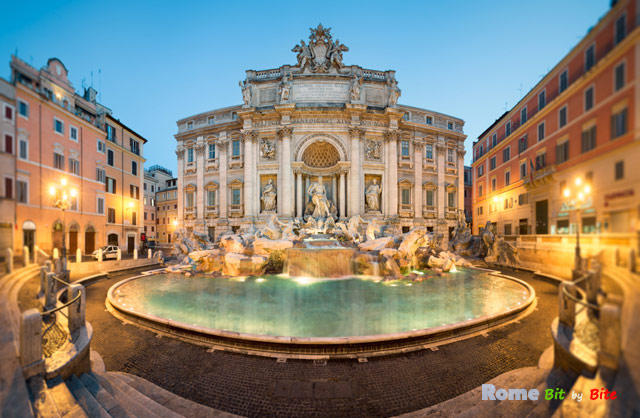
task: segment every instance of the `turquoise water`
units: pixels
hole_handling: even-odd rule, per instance
[[[382,283],[360,278],[332,280],[270,276],[241,279],[215,278],[206,274],[187,277],[177,274],[161,274],[143,277],[129,282],[117,288],[114,294],[115,301],[124,308],[206,328],[275,336],[316,337],[336,337],[387,334],[435,327],[500,313],[523,304],[528,296],[528,290],[516,282],[469,270],[463,270],[440,277],[435,276],[418,283],[406,280]]]

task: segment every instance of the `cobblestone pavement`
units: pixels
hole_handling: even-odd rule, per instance
[[[94,329],[92,347],[103,357],[107,370],[128,372],[137,375],[179,395],[207,406],[245,416],[277,416],[352,417],[391,416],[417,410],[455,397],[509,370],[536,365],[543,350],[551,344],[550,323],[557,314],[557,286],[531,278],[531,274],[522,272],[505,272],[528,281],[535,289],[538,300],[537,310],[518,323],[514,323],[481,336],[439,347],[437,351],[425,350],[402,355],[374,358],[363,364],[353,360],[329,360],[323,365],[312,361],[292,360],[280,363],[273,359],[220,352],[208,353],[208,349],[166,337],[158,338],[156,334],[133,325],[125,325],[106,311],[104,303],[108,288],[126,276],[96,283],[87,288],[87,317]]]

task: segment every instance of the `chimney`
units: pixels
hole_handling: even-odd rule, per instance
[[[97,92],[93,87],[89,87],[84,89],[84,93],[83,95],[84,99],[90,102],[95,104],[96,102]]]

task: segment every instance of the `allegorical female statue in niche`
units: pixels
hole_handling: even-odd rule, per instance
[[[377,180],[378,179],[374,178],[372,183],[370,184],[365,193],[367,210],[373,212],[380,211],[380,202],[381,186],[377,184]]]
[[[270,178],[265,186],[264,186],[261,199],[263,204],[263,211],[276,211],[276,203],[277,191]]]

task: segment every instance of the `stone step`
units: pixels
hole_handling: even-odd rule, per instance
[[[135,389],[146,396],[177,413],[186,417],[196,418],[215,417],[239,417],[236,415],[218,410],[202,405],[181,397],[158,386],[140,377],[122,372],[109,372],[110,375],[114,374],[119,376]]]
[[[66,383],[74,397],[86,413],[91,417],[110,418],[111,416],[97,400],[93,396],[76,376],[72,374],[71,378],[66,381]]]
[[[104,375],[93,373],[93,377],[99,382],[101,386],[107,390],[114,398],[117,401],[131,413],[137,417],[143,416],[146,417],[161,417],[161,416],[147,407],[142,399],[143,395],[138,393],[138,396],[133,395],[133,397],[120,387],[121,386],[120,382],[115,383]]]
[[[84,386],[109,414],[115,418],[131,418],[136,416],[135,414],[130,412],[122,405],[104,388],[96,381],[90,373],[85,373],[80,376],[79,379]]]
[[[61,378],[59,377],[48,381],[47,384],[49,391],[55,402],[58,411],[62,417],[67,417],[80,418],[87,417],[87,415],[71,393],[69,389]]]
[[[45,381],[41,376],[35,376],[27,382],[30,394],[33,411],[36,417],[58,418],[63,416],[59,412],[52,396],[49,391]],[[20,416],[18,415],[11,415],[9,412],[8,416]]]
[[[122,377],[115,374],[110,374],[108,373],[103,375],[108,381],[113,383],[116,387],[133,400],[133,401],[147,409],[153,413],[161,417],[172,418],[182,418],[182,416],[169,409],[138,391],[128,384]]]

